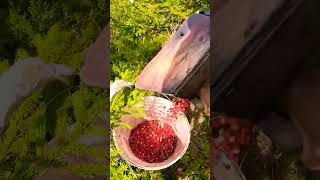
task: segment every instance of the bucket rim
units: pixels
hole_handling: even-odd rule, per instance
[[[131,161],[121,152],[119,154],[125,161],[131,165],[140,169],[147,170],[161,170],[169,167],[181,159],[186,152],[190,144],[191,138],[191,127],[188,119],[185,114],[186,113],[182,113],[182,117],[181,117],[186,123],[187,129],[188,127],[187,133],[188,131],[188,136],[185,147],[183,149],[181,153],[173,160],[167,164],[161,166],[153,167],[142,166]],[[113,128],[113,140],[115,143],[116,149],[121,151],[121,149],[118,145],[115,137],[116,135],[116,130],[119,128],[115,128],[114,130]],[[155,98],[160,99],[164,101],[167,101],[167,103],[173,103],[169,100],[161,97],[153,96],[147,96],[143,97],[143,101],[145,97],[146,98]],[[145,121],[149,121],[151,119],[147,119],[143,118],[145,123]]]

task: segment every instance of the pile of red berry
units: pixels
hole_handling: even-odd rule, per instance
[[[169,112],[172,118],[176,118],[178,113],[185,113],[188,109],[190,106],[190,101],[186,99],[180,98],[176,98],[172,100],[173,104],[173,107],[169,109]]]
[[[138,158],[144,161],[151,163],[157,163],[162,162],[170,157],[174,151],[177,142],[177,138],[175,133],[171,126],[161,121],[157,120],[152,120],[150,121],[146,121],[140,124],[135,128],[131,132],[129,139],[129,144],[132,151]]]
[[[240,154],[241,149],[248,145],[248,144],[252,137],[254,132],[254,127],[253,125],[248,123],[239,125],[239,120],[237,119],[225,116],[221,116],[219,117],[214,117],[213,120],[213,126],[214,144],[214,148],[221,149],[222,149],[229,158],[235,162],[239,164]]]

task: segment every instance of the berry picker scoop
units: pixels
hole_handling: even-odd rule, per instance
[[[210,16],[209,11],[200,11],[197,13],[193,14],[185,21],[181,24],[177,31],[170,40],[150,62],[146,66],[138,77],[134,87],[141,89],[170,94],[188,99],[198,95],[205,107],[205,111],[208,115],[210,112],[210,97],[209,76],[208,72],[209,64],[210,34]]]
[[[206,114],[209,114],[210,110],[210,101],[209,68],[210,32],[210,15],[209,11],[200,11],[192,15],[180,25],[178,29],[173,35],[167,44],[163,46],[156,56],[146,65],[138,77],[136,82],[134,85],[130,83],[119,80],[114,82],[111,86],[110,98],[123,87],[128,86],[135,86],[135,88],[162,93],[169,94],[188,99],[198,96],[204,105]]]

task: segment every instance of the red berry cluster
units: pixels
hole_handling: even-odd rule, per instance
[[[239,163],[240,156],[240,152],[243,147],[248,144],[254,132],[254,126],[251,124],[246,124],[240,125],[238,120],[237,119],[225,116],[220,116],[222,117],[214,117],[213,120],[214,145],[214,148],[219,148],[223,149],[223,150],[230,159],[237,163]]]
[[[186,99],[180,98],[176,98],[172,100],[173,104],[173,107],[169,109],[169,113],[171,114],[171,117],[176,118],[178,113],[183,113],[187,111],[190,106],[190,101]]]
[[[138,158],[144,161],[151,163],[157,163],[162,162],[170,157],[174,151],[177,142],[177,138],[174,131],[171,126],[161,121],[157,120],[152,120],[150,121],[146,121],[140,124],[135,128],[131,132],[129,139],[129,144],[132,151]]]

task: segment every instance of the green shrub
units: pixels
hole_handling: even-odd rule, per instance
[[[58,83],[50,84],[35,92],[22,103],[10,116],[4,133],[0,140],[0,179],[33,179],[48,167],[54,167],[72,171],[82,175],[106,174],[104,165],[99,165],[95,167],[75,167],[65,164],[58,159],[68,151],[76,154],[84,152],[93,157],[100,157],[102,152],[96,149],[78,150],[72,142],[88,131],[90,124],[95,120],[99,113],[104,112],[108,106],[109,92],[76,84],[65,86]],[[0,73],[5,72],[13,63],[29,57],[37,56],[48,63],[59,63],[67,65],[78,71],[85,57],[85,51],[96,38],[101,29],[106,25],[108,10],[107,2],[103,0],[82,0],[78,1],[70,0],[10,0],[8,13],[3,22],[13,34],[11,41],[15,43],[9,50],[16,53],[9,57],[0,55]],[[57,137],[60,143],[59,148],[49,153],[44,147],[53,137]],[[70,135],[66,132],[72,123],[76,128]],[[91,129],[92,133],[101,134],[100,130]],[[1,28],[0,35],[7,33],[5,28]]]

